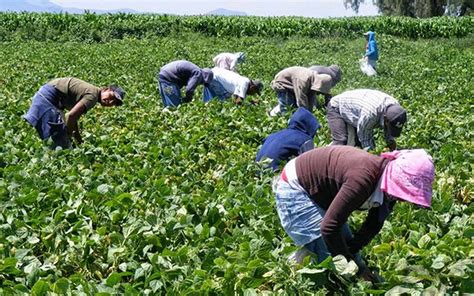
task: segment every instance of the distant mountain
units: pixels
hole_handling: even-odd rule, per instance
[[[68,7],[63,7],[47,0],[0,0],[0,11],[4,11],[19,12],[23,11],[32,12],[46,12],[55,13],[66,12],[76,14],[84,13],[85,9],[72,8]],[[114,13],[118,12],[135,13],[139,13],[135,11],[130,9],[106,10],[87,9],[88,11],[98,13]]]
[[[246,16],[248,15],[244,12],[238,11],[234,11],[221,8],[219,8],[217,9],[206,13],[206,15],[212,15],[229,16]]]

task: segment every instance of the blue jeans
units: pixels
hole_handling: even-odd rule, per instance
[[[58,92],[52,85],[44,84],[33,98],[32,103],[26,115],[22,117],[37,130],[39,136],[42,140],[46,140],[51,137],[54,143],[53,148],[57,146],[65,148],[69,148],[71,144],[61,110],[58,108],[59,102],[58,98],[59,96]]]
[[[297,107],[297,104],[295,96],[293,92],[291,91],[277,91],[277,96],[280,108],[280,112],[283,113],[285,113],[287,108],[287,106]]]
[[[176,107],[182,103],[181,95],[180,92],[180,88],[175,84],[159,79],[159,84],[158,86],[160,94],[162,98],[163,103],[165,107],[172,106],[172,107]]]
[[[209,102],[211,99],[215,97],[222,101],[232,96],[232,94],[227,91],[217,80],[212,80],[209,84],[208,86],[204,87],[203,98],[202,98],[205,103]]]
[[[315,202],[311,200],[306,192],[292,188],[287,182],[279,180],[277,185],[275,198],[279,217],[283,227],[287,233],[298,246],[303,246],[313,253],[317,255],[318,262],[322,262],[326,258],[331,255],[328,250],[320,231],[321,224],[325,214],[325,210],[318,206]],[[352,233],[347,223],[344,223],[342,230],[343,237],[347,241],[353,238]],[[359,266],[359,270],[363,270],[365,265],[359,253],[355,254],[355,263]]]

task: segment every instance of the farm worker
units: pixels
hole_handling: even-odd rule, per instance
[[[125,93],[122,88],[113,85],[100,88],[74,77],[54,79],[42,86],[33,98],[32,104],[27,113],[23,118],[37,130],[40,138],[45,140],[51,137],[55,146],[60,146],[68,149],[71,145],[71,136],[75,139],[78,144],[82,143],[82,138],[78,126],[78,121],[80,117],[94,107],[98,103],[105,107],[118,106],[122,106]],[[69,110],[64,120],[64,110]]]
[[[366,41],[366,50],[364,56],[367,60],[369,65],[376,69],[376,63],[378,59],[378,53],[377,44],[375,38],[375,33],[371,31],[367,31],[369,32],[364,33],[367,43]]]
[[[179,61],[174,61],[163,66],[160,70],[158,77],[158,87],[165,107],[172,106],[170,107],[175,107],[179,105],[183,102],[190,102],[198,85],[202,84],[207,85],[211,80],[212,82],[213,75],[211,70],[207,68],[202,69],[190,62],[185,60],[177,60]],[[185,92],[185,96],[181,97],[180,89],[184,86],[186,86]]]
[[[394,138],[400,136],[403,126],[407,120],[407,115],[405,109],[401,107],[396,99],[385,93],[377,90],[365,89],[357,89],[344,92],[332,98],[328,105],[326,115],[332,138],[332,145],[346,145],[353,139],[350,139],[348,129],[355,129],[354,135],[356,135],[354,143],[366,150],[375,149],[374,134],[374,129],[377,125],[384,129],[385,140],[390,150],[395,150],[397,146]]]
[[[299,107],[289,120],[288,128],[274,133],[268,136],[263,142],[262,146],[257,154],[256,161],[259,161],[265,158],[271,159],[270,167],[275,171],[278,170],[279,164],[283,161],[287,161],[291,158],[310,150],[314,148],[314,144],[313,139],[321,125],[313,114],[303,107]]]
[[[221,68],[235,72],[237,72],[236,68],[238,63],[240,63],[244,62],[246,57],[245,53],[241,52],[233,53],[224,52],[217,55],[213,58],[213,60],[215,67]]]
[[[207,102],[216,97],[220,100],[224,100],[233,96],[234,96],[236,104],[241,104],[244,99],[249,95],[260,94],[263,88],[263,83],[258,80],[252,80],[237,73],[221,68],[215,67],[212,68],[213,78],[211,82],[204,88],[203,101]]]
[[[365,265],[359,253],[379,232],[397,200],[408,202],[428,209],[431,204],[434,165],[431,157],[424,149],[404,150],[385,153],[378,156],[350,146],[328,146],[311,150],[289,161],[283,169],[275,189],[277,210],[282,226],[295,243],[303,248],[290,256],[291,259],[301,263],[308,251],[316,254],[320,263],[328,256],[344,255],[348,260],[354,260],[359,268],[359,276],[367,280],[375,281],[374,275]],[[368,214],[362,226],[352,235],[347,223],[349,217],[355,210],[368,210]]]
[[[328,67],[325,66],[315,65],[308,68],[318,73],[319,74],[326,74],[330,76],[331,76],[332,81],[331,79],[332,88],[333,87],[342,80],[342,71],[338,65],[332,65]],[[324,106],[328,106],[327,105],[330,99],[330,96],[326,97],[325,98],[325,102]]]
[[[330,97],[330,90],[332,86],[332,81],[331,76],[324,74],[317,74],[316,72],[304,67],[295,66],[287,68],[279,72],[271,83],[272,89],[276,91],[279,103],[276,107],[271,110],[269,114],[271,116],[275,116],[286,112],[287,106],[299,107],[303,107],[311,111],[316,103],[316,95],[321,94],[328,98]]]

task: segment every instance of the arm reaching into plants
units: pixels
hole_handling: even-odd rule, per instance
[[[82,137],[81,137],[78,125],[78,121],[81,115],[85,113],[86,112],[86,108],[84,104],[80,103],[78,103],[68,112],[66,122],[67,130],[69,137],[74,137],[76,141],[80,144],[82,143]]]

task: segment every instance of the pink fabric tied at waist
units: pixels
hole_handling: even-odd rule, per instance
[[[284,167],[281,173],[281,180],[283,180],[283,181],[288,183],[288,179],[286,175],[285,169]]]
[[[413,150],[403,150],[390,152],[381,154],[382,157],[390,160],[384,170],[382,175],[381,190],[397,198],[425,207],[430,207],[432,196],[432,185],[434,178],[434,174],[435,170],[432,158],[424,149],[415,149]]]

